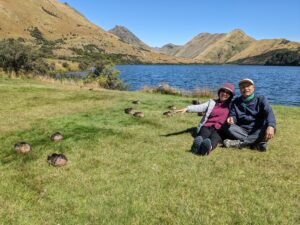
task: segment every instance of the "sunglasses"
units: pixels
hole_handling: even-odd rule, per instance
[[[231,92],[225,89],[221,89],[220,92],[227,93],[225,94],[231,95]]]
[[[240,89],[241,87],[242,89],[250,86],[254,84],[248,83],[243,83],[239,85]]]

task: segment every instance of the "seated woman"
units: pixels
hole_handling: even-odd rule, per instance
[[[197,135],[194,140],[191,150],[193,153],[203,155],[210,154],[211,151],[217,147],[218,143],[222,143],[222,139],[220,135],[221,127],[225,122],[228,116],[229,112],[229,106],[233,96],[234,96],[234,85],[229,83],[225,83],[218,91],[218,99],[211,99],[207,102],[202,104],[196,105],[191,105],[185,108],[176,110],[176,112],[186,113],[184,112],[206,112],[202,119],[197,130]]]

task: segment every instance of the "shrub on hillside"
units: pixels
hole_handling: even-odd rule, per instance
[[[85,61],[83,60],[81,60],[78,65],[78,69],[82,71],[87,69],[89,64]]]
[[[78,48],[70,47],[69,50],[73,51],[77,56],[75,59],[78,61],[82,62],[85,64],[90,64],[98,60],[105,61],[110,61],[116,64],[140,64],[143,62],[139,60],[137,56],[135,56],[124,54],[120,54],[108,53],[104,51],[104,50],[97,46],[92,44],[88,44],[90,45],[83,45],[82,48]]]
[[[115,69],[114,65],[112,63],[104,62],[98,62],[93,68],[91,72],[87,75],[86,83],[90,83],[95,82],[101,87],[108,89],[112,89],[123,90],[127,89],[126,85],[120,80],[118,78],[120,73],[119,71]]]
[[[67,62],[63,62],[62,65],[62,67],[67,68],[69,68],[69,64]]]
[[[59,18],[55,13],[50,11],[46,9],[42,6],[42,10],[48,14],[54,17]]]
[[[30,35],[34,38],[35,38],[37,42],[41,44],[45,42],[46,40],[43,35],[42,32],[37,28],[39,27],[31,27],[33,28],[29,29]]]
[[[33,48],[18,40],[12,39],[9,39],[0,41],[0,67],[5,72],[11,75],[15,74],[17,77],[21,73],[27,74],[30,72],[34,74],[45,73],[49,69],[47,64],[37,57],[37,55]]]

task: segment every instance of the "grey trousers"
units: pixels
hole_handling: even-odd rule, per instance
[[[226,130],[230,138],[236,139],[241,141],[243,143],[240,145],[245,146],[251,146],[257,144],[261,142],[266,142],[265,139],[265,137],[266,127],[261,128],[251,132],[252,133],[247,132],[246,130],[241,127],[237,125],[233,124],[233,125],[228,126]]]

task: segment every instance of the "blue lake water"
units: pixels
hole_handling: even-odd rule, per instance
[[[270,103],[274,104],[300,106],[300,67],[261,66],[248,66],[226,65],[118,65],[117,68],[121,73],[119,77],[129,85],[129,90],[138,90],[145,86],[157,86],[164,83],[167,83],[173,87],[187,90],[191,90],[197,88],[208,88],[216,90],[225,82],[229,82],[234,84],[236,89],[236,94],[239,94],[238,81],[244,78],[251,78],[255,83],[255,92],[266,96]]]

